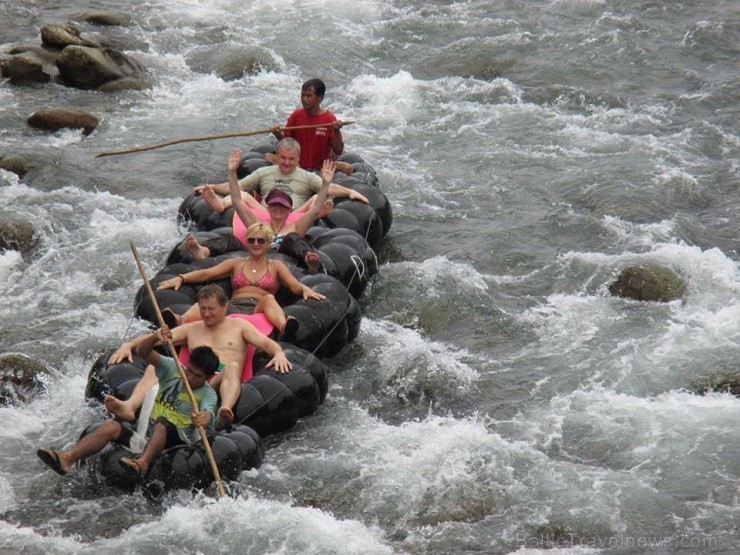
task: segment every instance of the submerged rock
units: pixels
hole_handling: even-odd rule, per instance
[[[9,216],[0,213],[0,250],[14,250],[26,254],[31,251],[38,245],[40,238],[32,224],[28,221],[19,218],[15,216]]]
[[[35,395],[45,390],[43,378],[48,374],[48,369],[43,365],[28,356],[20,354],[5,354],[0,356],[0,405],[11,405],[25,402]]]
[[[28,170],[25,159],[23,157],[16,155],[8,155],[0,157],[0,169],[2,169],[14,173],[22,178],[26,174]]]
[[[40,110],[31,115],[27,121],[29,125],[39,128],[54,131],[64,128],[82,128],[86,135],[92,132],[97,126],[100,120],[97,116],[82,110],[73,110],[56,108]]]
[[[81,19],[89,23],[107,26],[130,26],[133,21],[129,14],[112,12],[93,12],[91,13],[82,14]]]
[[[151,88],[150,84],[135,78],[129,77],[119,79],[105,83],[96,89],[101,92],[111,93],[126,90],[143,90]]]
[[[612,295],[644,301],[652,301],[667,302],[682,298],[686,291],[686,286],[682,278],[669,268],[654,266],[649,267],[639,266],[631,266],[622,270],[616,282],[609,286],[609,291]]]
[[[189,53],[186,59],[189,67],[194,71],[205,74],[212,74],[216,75],[225,81],[229,81],[241,79],[246,75],[254,75],[265,69],[269,70],[277,65],[270,53],[257,48],[238,46],[219,46],[202,47]]]
[[[712,375],[698,379],[692,384],[694,391],[702,395],[715,391],[720,392],[727,392],[735,396],[740,397],[740,371],[734,373],[730,372],[721,374]]]

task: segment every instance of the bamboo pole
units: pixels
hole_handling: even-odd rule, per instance
[[[219,496],[224,497],[225,493],[219,470],[205,431],[202,426],[197,426],[198,433],[202,442],[214,476],[218,488]],[[160,328],[165,324],[155,296],[136,248],[132,241],[130,245],[140,273],[143,279],[156,314]],[[168,339],[167,344],[170,354],[174,360],[190,400],[195,412],[198,412],[198,404],[183,369],[172,341]]]
[[[172,145],[188,142],[204,141],[256,135],[260,134],[271,133],[274,128],[267,128],[251,131],[235,132],[224,134],[189,137],[185,137],[154,144],[122,150],[102,152],[96,155],[95,158],[147,151]],[[330,127],[334,123],[326,123],[322,124],[318,124],[284,127],[279,128],[280,132],[307,129],[311,129],[321,127]],[[355,121],[350,120],[341,122],[343,126],[356,123]]]

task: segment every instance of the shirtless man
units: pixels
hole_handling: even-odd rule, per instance
[[[176,345],[187,344],[190,350],[203,345],[210,346],[218,356],[224,368],[209,384],[220,392],[221,405],[217,413],[217,427],[224,427],[234,420],[233,408],[238,400],[241,389],[241,372],[248,344],[252,344],[273,356],[266,366],[274,368],[278,373],[287,373],[292,367],[280,345],[260,332],[250,323],[242,319],[226,318],[228,297],[221,287],[211,284],[202,288],[198,295],[198,304],[202,320],[181,325],[172,330],[172,342]],[[105,397],[104,404],[108,411],[125,421],[135,421],[135,412],[141,405],[147,392],[158,383],[153,368],[150,364],[128,400],[123,401],[109,395]],[[133,351],[146,341],[150,334],[146,334],[123,344],[109,359],[109,363],[113,364],[128,360],[133,362]]]

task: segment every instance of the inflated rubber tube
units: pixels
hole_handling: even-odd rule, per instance
[[[318,274],[305,277],[302,282],[327,297],[324,301],[307,300],[300,300],[284,309],[286,313],[296,318],[300,323],[295,336],[295,343],[305,349],[315,353],[320,358],[333,357],[346,345],[349,335],[346,316],[352,309],[352,297],[337,280],[322,274]]]
[[[298,419],[314,412],[326,396],[326,370],[318,358],[303,350],[283,342],[284,351],[293,364],[293,368],[288,374],[280,374],[264,366],[270,359],[266,356],[256,356],[254,361],[255,375],[253,379],[242,384],[241,393],[234,410],[235,422],[247,425],[252,428],[262,437],[291,428]]]
[[[126,361],[112,365],[106,364],[113,351],[109,351],[99,356],[89,371],[85,394],[85,399],[95,399],[102,402],[105,395],[111,394],[124,399],[128,398],[144,372],[147,365],[143,359],[135,357],[133,362]]]
[[[378,246],[384,235],[384,231],[382,222],[373,208],[369,205],[359,201],[338,198],[334,208],[324,219],[328,227],[333,228],[344,228],[354,230],[367,240],[371,246]]]
[[[383,237],[389,231],[392,225],[392,210],[391,205],[386,196],[378,187],[370,185],[352,176],[349,176],[345,179],[343,179],[341,184],[362,194],[368,199],[369,205],[380,219],[383,225]],[[336,200],[341,203],[341,198]]]
[[[242,161],[237,171],[237,176],[240,180],[261,167],[265,167],[272,164],[268,163],[260,153],[253,151],[249,151],[242,159]]]
[[[154,460],[143,482],[144,487],[151,493],[178,488],[191,488],[202,489],[208,487],[213,481],[213,475],[202,445],[199,443],[192,446],[182,445],[167,449]],[[210,445],[223,480],[230,481],[238,479],[242,471],[260,467],[265,455],[264,444],[258,434],[251,428],[242,425],[228,431],[218,433],[209,439]],[[98,456],[91,459],[93,467],[97,468],[110,486],[132,492],[140,482],[121,466],[120,461],[122,457],[137,457],[125,447],[113,443],[106,447]],[[102,422],[90,426],[83,431],[80,437],[84,436],[98,428]]]
[[[201,230],[211,230],[231,225],[234,209],[230,207],[220,214],[215,211],[200,195],[197,196],[191,193],[182,202],[178,210],[178,223],[193,223]]]
[[[366,269],[362,263],[361,257],[349,246],[345,244],[337,242],[331,242],[322,246],[319,251],[331,259],[339,274],[334,277],[341,282],[351,295],[357,298],[363,293],[369,281],[370,277]]]
[[[354,297],[350,297],[351,301],[346,314],[345,320],[347,324],[348,333],[347,342],[351,342],[355,340],[359,334],[361,323],[362,313],[358,302]]]
[[[350,230],[339,228],[333,229],[329,229],[317,227],[312,227],[307,234],[312,244],[318,249],[329,243],[338,242],[350,246],[358,255],[361,259],[368,277],[374,276],[378,271],[378,262],[375,252],[366,240],[357,233]]]

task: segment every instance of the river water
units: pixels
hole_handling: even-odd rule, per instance
[[[2,212],[30,220],[42,239],[34,253],[0,252],[0,352],[25,354],[49,367],[48,391],[27,403],[0,409],[0,552],[7,553],[412,553],[736,553],[740,548],[740,399],[726,392],[697,395],[698,383],[740,374],[738,114],[740,14],[735,1],[567,0],[540,1],[254,0],[133,0],[124,7],[134,24],[124,28],[80,27],[87,36],[103,35],[149,68],[155,86],[147,91],[104,94],[50,84],[32,88],[0,83],[0,154],[20,153],[36,166],[24,180],[0,172]],[[259,143],[259,138],[188,143],[136,155],[94,159],[95,153],[182,137],[267,128],[282,122],[298,104],[300,82],[316,75],[327,82],[326,107],[357,124],[345,128],[346,145],[373,165],[394,208],[394,225],[380,251],[381,271],[361,300],[364,315],[360,337],[327,365],[332,376],[329,397],[319,411],[285,434],[269,439],[264,467],[244,474],[228,499],[217,502],[214,493],[173,492],[158,503],[108,490],[84,470],[64,479],[44,469],[34,456],[38,445],[73,443],[80,429],[101,415],[82,398],[87,372],[98,353],[145,328],[130,316],[140,279],[128,245],[136,242],[149,273],[155,272],[183,233],[174,220],[178,203],[194,184],[223,179],[229,150]],[[85,11],[122,9],[119,1],[0,1],[2,45],[38,43],[41,24],[79,20]],[[675,270],[687,283],[686,298],[663,305],[612,298],[606,289],[625,265],[652,262]],[[26,126],[28,114],[45,107],[82,108],[103,116],[101,125],[89,136],[70,130],[49,134]],[[235,79],[222,79],[248,55],[259,61],[261,70]]]

